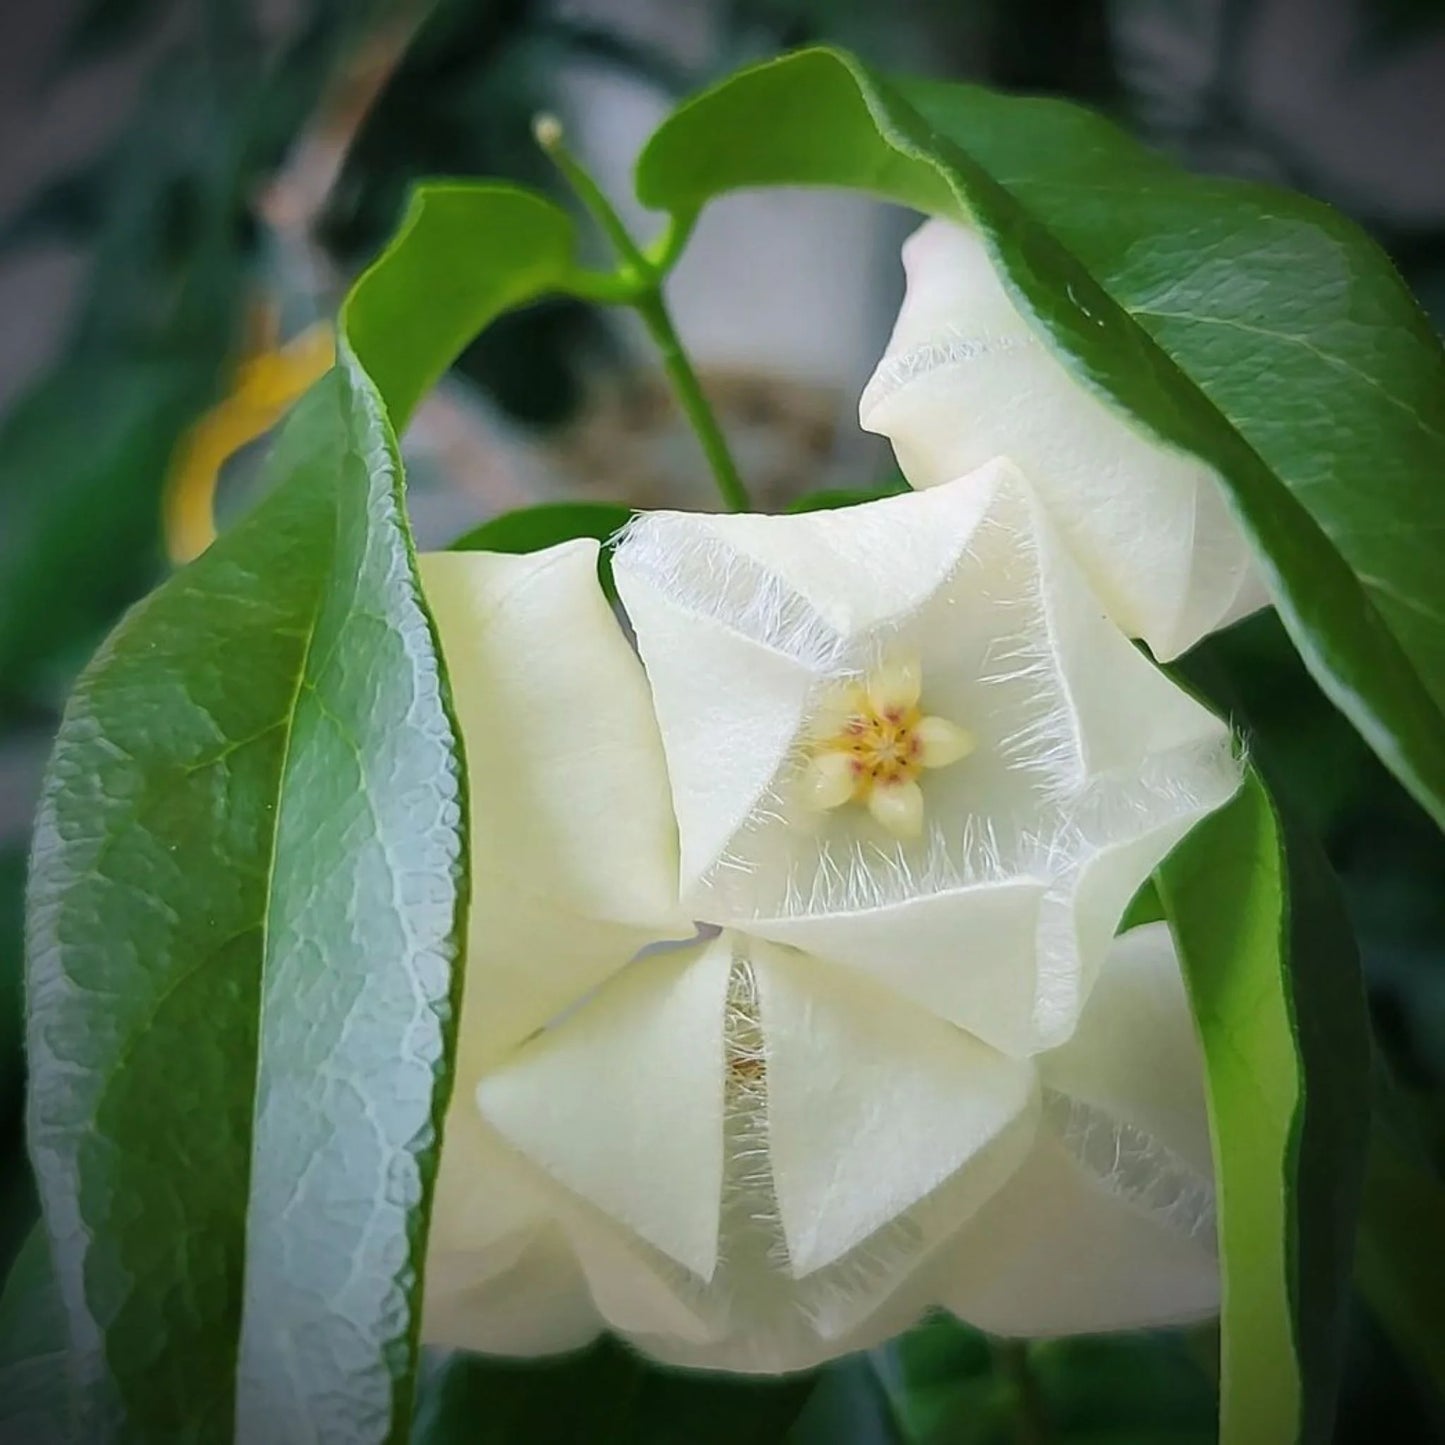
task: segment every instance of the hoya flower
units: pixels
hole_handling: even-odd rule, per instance
[[[1066,1039],[1123,909],[1142,881],[1196,820],[1232,794],[1239,778],[1227,728],[1144,657],[1107,618],[1053,524],[1016,468],[1001,460],[947,485],[839,511],[780,517],[652,513],[638,520],[618,546],[613,569],[651,685],[679,828],[681,902],[692,917],[785,945],[861,974],[1007,1054],[1022,1058]]]
[[[859,404],[862,426],[889,437],[908,482],[921,489],[949,481],[1002,454],[1016,461],[1037,488],[1112,617],[1130,636],[1144,639],[1160,660],[1172,659],[1206,634],[1264,605],[1268,600],[1243,537],[1229,513],[1212,468],[1158,441],[1073,374],[1017,304],[978,232],[950,222],[932,219],[911,237],[902,250],[908,289],[890,343]]]
[[[799,1368],[897,1332],[944,1287],[927,1266],[1032,1160],[1066,1083],[1046,1085],[1035,1057],[1068,1044],[1127,899],[1179,837],[1238,783],[1227,729],[1160,673],[1108,622],[1020,475],[1003,462],[955,484],[842,512],[778,518],[653,514],[627,533],[613,568],[647,669],[646,681],[599,597],[584,544],[527,559],[439,558],[422,569],[454,680],[473,781],[475,896],[458,1080],[439,1186],[427,1294],[429,1339],[508,1352],[562,1348],[606,1326],[675,1363],[765,1371]],[[686,932],[685,917],[714,935],[684,948],[641,947]]]

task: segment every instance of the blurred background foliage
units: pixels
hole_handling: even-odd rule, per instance
[[[0,61],[0,307],[0,912],[0,1268],[7,1264],[33,1211],[20,1143],[20,899],[28,825],[45,750],[71,677],[121,610],[161,577],[178,551],[174,509],[201,419],[224,397],[271,380],[249,421],[222,424],[221,519],[246,503],[264,426],[288,382],[277,348],[329,317],[347,283],[394,227],[411,183],[423,176],[498,176],[555,189],[529,129],[538,110],[554,110],[641,233],[649,220],[625,195],[632,152],[677,97],[746,61],[817,39],[846,44],[877,64],[1087,101],[1195,169],[1273,180],[1318,195],[1354,215],[1386,246],[1438,324],[1445,324],[1445,5],[1439,0],[746,0],[75,0],[42,8],[10,0]],[[1260,616],[1207,643],[1182,664],[1186,678],[1233,712],[1278,794],[1319,831],[1347,888],[1368,972],[1381,1059],[1374,1197],[1401,1198],[1424,1229],[1441,1227],[1436,1184],[1445,1165],[1445,842],[1313,687],[1272,616]],[[810,489],[876,485],[894,475],[886,451],[858,434],[852,411],[902,290],[896,251],[908,219],[849,197],[730,198],[704,223],[676,280],[675,313],[756,494],[777,506]],[[470,346],[406,438],[419,540],[434,546],[510,507],[571,494],[638,505],[708,505],[706,474],[630,319],[562,299],[507,318]],[[933,1321],[884,1352],[833,1367],[817,1391],[750,1394],[724,1411],[733,1440],[747,1440],[748,1420],[790,1411],[798,1441],[1208,1441],[1213,1428],[1212,1347],[1208,1331],[1000,1348],[954,1325]],[[1338,1440],[1445,1440],[1445,1415],[1427,1377],[1445,1375],[1441,1279],[1393,1277],[1366,1240]],[[478,1409],[532,1423],[523,1439],[579,1439],[568,1402],[616,1392],[631,1438],[669,1440],[670,1385],[611,1348],[533,1370],[437,1365],[418,1426],[427,1440],[467,1439]]]

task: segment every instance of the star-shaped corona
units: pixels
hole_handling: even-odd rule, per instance
[[[837,686],[825,700],[809,731],[808,756],[802,779],[802,799],[812,810],[828,811],[852,802],[865,806],[876,821],[896,837],[909,838],[921,835],[926,801],[918,779],[924,771],[953,765],[974,751],[976,741],[968,731],[944,717],[927,715],[922,708],[922,667],[915,657],[890,659],[863,679]]]

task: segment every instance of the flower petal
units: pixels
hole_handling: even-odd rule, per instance
[[[791,951],[754,943],[751,950],[766,1057],[767,1142],[791,1273],[799,1279],[831,1263],[902,1214],[946,1180],[966,1169],[972,1176],[972,1201],[954,1200],[960,1218],[983,1202],[1017,1165],[1033,1133],[1034,1072],[857,975]]]
[[[1041,907],[1048,891],[1047,883],[1017,878],[999,883],[956,888],[862,909],[827,911],[759,920],[748,926],[751,935],[800,948],[869,976],[949,1022],[968,1029],[994,1047],[1018,1057],[1033,1052],[1033,1014],[1038,982],[1034,965]]]
[[[1139,926],[1116,938],[1074,1036],[1036,1061],[1046,1087],[1097,1109],[1158,1141],[1207,1182],[1212,1172],[1212,1153],[1206,1110],[1202,1055],[1176,951],[1166,923]]]
[[[1046,1092],[1039,1142],[1023,1167],[975,1217],[941,1259],[942,1303],[968,1321],[994,1333],[1044,1335],[1139,1327],[1196,1319],[1217,1309],[1219,1288],[1208,1136],[1200,1055],[1175,955],[1165,925],[1148,925],[1118,939],[1071,1040],[1038,1061]]]
[[[638,518],[620,540],[614,569],[626,610],[633,611],[620,577],[646,578],[662,592],[807,662],[825,658],[837,634],[852,634],[909,615],[940,587],[955,568],[989,505],[995,481],[1012,470],[1002,465],[978,467],[973,486],[922,499],[906,492],[859,507],[786,515],[650,512]]]
[[[834,752],[820,754],[809,761],[804,776],[804,798],[808,806],[824,812],[842,805],[852,797],[856,784],[853,760],[845,754]]]
[[[485,1007],[470,1011],[461,1037],[486,1057],[524,1037],[624,963],[646,942],[692,932],[676,901],[677,848],[663,756],[644,677],[596,581],[596,543],[583,540],[522,556],[469,553],[425,554],[420,561],[424,590],[437,624],[467,755],[471,802],[473,891],[468,952],[468,996],[486,994]]]
[[[870,675],[867,681],[867,698],[876,713],[902,712],[917,705],[923,682],[921,664],[916,656],[906,655],[891,659]]]
[[[551,1204],[523,1163],[482,1120],[469,1091],[457,1094],[448,1116],[434,1202],[426,1266],[422,1336],[425,1343],[513,1355],[543,1354],[581,1346],[597,1334],[602,1324],[571,1251],[551,1221]]]
[[[913,1199],[857,1241],[829,1262],[799,1278],[791,1250],[776,1180],[772,1062],[765,1036],[761,981],[753,965],[759,946],[733,934],[727,1029],[727,1065],[719,1262],[713,1277],[705,1281],[606,1216],[570,1194],[556,1212],[587,1274],[593,1297],[611,1326],[657,1359],[680,1365],[767,1373],[806,1368],[849,1350],[873,1345],[911,1324],[931,1302],[926,1275],[929,1252],[955,1232],[990,1186],[990,1171],[1002,1171],[1028,1144],[1030,1119],[1006,1126],[1005,1133],[929,1189],[926,1175],[949,1166],[936,1149],[926,1165],[923,1198]],[[796,956],[787,950],[763,949],[786,972]],[[801,1011],[811,1009],[811,978],[799,980]],[[883,1068],[898,1099],[899,1084],[886,1062],[874,1060],[864,1068]],[[866,1050],[879,1039],[856,1032],[848,1040]],[[1031,1069],[1005,1065],[1021,1075],[1032,1102]],[[818,1047],[826,1056],[837,1037],[825,1029]],[[923,1014],[924,1034],[949,1032]],[[908,1102],[910,1065],[903,1064],[902,1099]],[[883,996],[883,1008],[896,1014],[901,1006]],[[824,998],[821,1017],[830,1020],[835,1012]],[[856,1160],[845,1173],[845,1184],[857,1170]]]
[[[422,1339],[427,1344],[507,1356],[536,1356],[580,1348],[601,1333],[605,1323],[592,1302],[584,1276],[563,1236],[551,1225],[526,1242],[513,1263],[482,1280],[473,1279],[470,1272],[476,1263],[467,1256],[432,1255],[423,1310]]]
[[[649,580],[631,571],[620,552],[614,574],[648,670],[658,720],[663,729],[681,844],[681,875],[685,889],[713,865],[764,793],[797,732],[814,679],[797,661],[764,647],[709,617],[692,614]],[[719,699],[739,697],[739,688],[746,688],[748,707],[718,706]]]
[[[711,1277],[717,1262],[721,1181],[724,1068],[723,1028],[731,949],[724,941],[640,959],[610,981],[578,1010],[540,1033],[482,1079],[476,1094],[483,1115],[512,1145],[567,1188],[617,1220],[704,1280]]]
[[[891,437],[901,467],[914,487],[932,487],[964,474],[997,455],[1007,455],[1020,465],[1038,487],[1117,623],[1167,661],[1263,595],[1246,544],[1228,511],[1212,468],[1157,441],[1074,377],[1011,297],[980,233],[950,222],[932,219],[904,245],[907,294],[886,353],[859,404],[863,427]]]

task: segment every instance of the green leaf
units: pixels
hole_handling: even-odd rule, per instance
[[[342,326],[356,355],[373,380],[398,435],[402,432],[420,399],[473,337],[503,312],[555,292],[587,292],[587,275],[575,265],[576,233],[570,217],[554,203],[532,192],[508,185],[447,183],[419,186],[394,241],[352,288],[342,311]]]
[[[1253,543],[1290,636],[1323,689],[1438,822],[1445,824],[1445,576],[1437,561],[1445,522],[1445,357],[1429,325],[1382,253],[1351,224],[1316,203],[1265,188],[1189,177],[1150,155],[1097,118],[1057,103],[1008,98],[953,84],[888,86],[845,55],[814,49],[743,72],[681,108],[654,136],[638,163],[642,201],[687,217],[722,191],[761,185],[826,184],[867,190],[933,214],[973,219],[1001,264],[1026,312],[1079,377],[1160,438],[1207,461],[1221,473],[1233,511]]]
[[[908,490],[906,484],[900,484],[874,488],[830,489],[809,493],[797,499],[786,509],[790,513],[803,513],[821,510],[840,509],[876,500]]]
[[[592,538],[604,544],[626,526],[633,514],[632,509],[621,503],[601,502],[562,502],[542,504],[501,514],[466,533],[452,543],[449,551],[483,550],[507,553],[533,552],[577,538]],[[609,600],[615,603],[617,598],[612,572],[611,551],[605,544],[598,555],[599,582]]]
[[[1328,1441],[1338,1383],[1354,1231],[1364,1167],[1370,1091],[1370,1043],[1351,929],[1331,876],[1304,837],[1286,836],[1261,782],[1251,773],[1237,798],[1191,833],[1158,873],[1159,891],[1182,959],[1204,1048],[1216,1169],[1224,1290],[1221,1324],[1221,1440],[1227,1445],[1258,1441]]]
[[[1445,1228],[1445,1187],[1390,1139],[1384,1130],[1376,1128],[1371,1135],[1356,1272],[1361,1293],[1388,1333],[1397,1351],[1427,1372],[1441,1398],[1445,1398],[1445,1258],[1440,1249],[1441,1230]]]
[[[22,1050],[23,1032],[22,978],[23,972],[23,901],[25,861],[23,848],[0,846],[0,1148],[4,1144],[10,1124],[20,1117],[24,1071]]]
[[[910,1445],[1008,1445],[1022,1437],[1066,1441],[1134,1439],[1168,1445],[1216,1440],[1214,1383],[1191,1358],[1184,1334],[1161,1331],[1035,1341],[993,1341],[942,1313],[900,1337],[882,1351],[896,1408]]]
[[[455,729],[404,521],[395,445],[369,381],[343,347],[340,365],[302,402],[273,454],[274,487],[254,513],[129,613],[82,676],[61,723],[36,827],[27,919],[31,1145],[75,1353],[87,1441],[343,1438],[358,1445],[403,1438],[410,1417],[421,1261],[440,1116],[450,1087],[453,975],[465,914],[464,781]]]
[[[424,1379],[411,1445],[574,1445],[765,1445],[783,1441],[814,1390],[814,1375],[771,1380],[671,1371],[649,1365],[620,1344],[607,1340],[573,1356],[517,1363],[458,1353],[442,1358]]]
[[[73,1438],[65,1319],[43,1227],[33,1228],[10,1270],[0,1301],[0,1440],[31,1445],[68,1445]]]
[[[561,502],[542,504],[501,514],[466,533],[451,544],[450,551],[484,550],[507,553],[534,552],[575,538],[593,538],[604,543],[624,527],[633,515],[632,509],[622,503],[600,502]]]
[[[1012,1439],[1012,1399],[1006,1383],[995,1374],[989,1344],[984,1335],[940,1312],[884,1347],[881,1353],[895,1408],[910,1445],[1005,1445]]]

